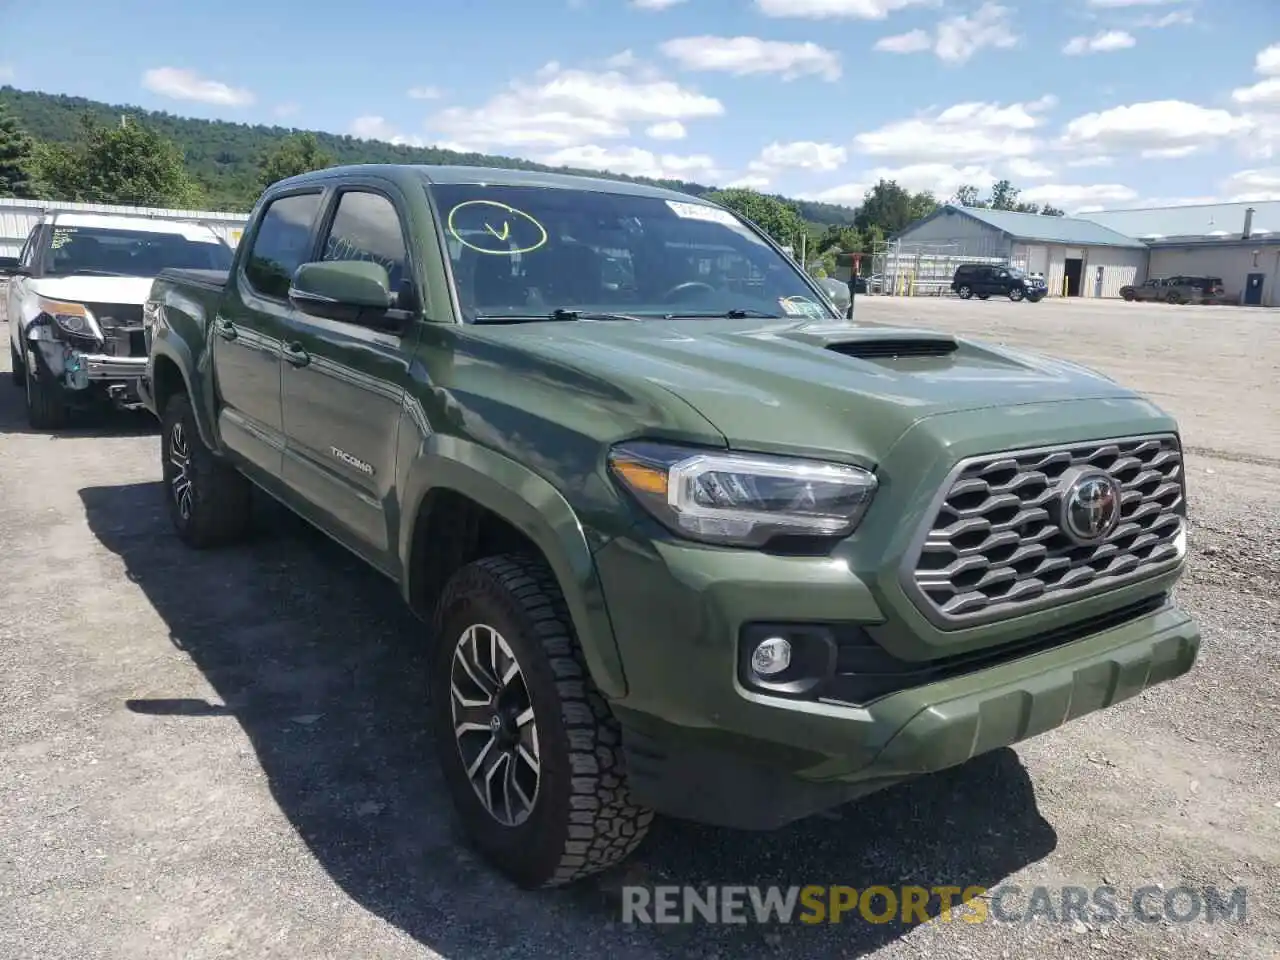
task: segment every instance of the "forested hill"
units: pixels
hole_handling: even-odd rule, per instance
[[[81,118],[87,114],[103,126],[118,125],[121,114],[131,115],[183,149],[189,173],[204,187],[213,210],[247,211],[259,192],[258,164],[262,156],[288,135],[300,131],[280,126],[252,125],[190,118],[123,105],[113,105],[78,97],[20,90],[10,86],[0,86],[0,106],[7,106],[32,137],[49,143],[71,143],[81,134]],[[515,158],[405,146],[314,131],[318,143],[339,163],[414,163],[480,165],[516,169],[580,173],[658,185],[696,195],[708,193],[716,187],[683,181],[649,179],[566,168],[554,168]],[[853,224],[855,209],[844,206],[784,198],[795,204],[804,219],[816,224]]]

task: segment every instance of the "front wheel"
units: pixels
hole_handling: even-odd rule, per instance
[[[41,365],[34,361],[34,356],[30,354],[22,365],[28,425],[33,429],[41,430],[58,429],[65,427],[70,418],[70,412],[62,387],[45,373],[36,369]]]
[[[632,802],[624,773],[620,729],[592,682],[572,631],[566,606],[552,573],[541,560],[517,554],[481,559],[462,568],[448,583],[437,607],[430,689],[431,711],[438,755],[450,794],[468,837],[490,863],[524,889],[560,886],[608,868],[631,855],[646,835],[654,813]]]
[[[1019,287],[1013,287],[1008,292],[1008,298],[1012,301],[1016,302],[1022,300],[1025,292]]]
[[[162,469],[168,510],[178,536],[189,546],[203,548],[234,542],[244,537],[250,526],[252,503],[250,482],[232,466],[218,459],[201,439],[190,401],[186,394],[178,393],[169,400],[163,411],[161,442]]]

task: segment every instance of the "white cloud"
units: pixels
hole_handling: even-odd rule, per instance
[[[668,154],[661,155],[636,147],[609,147],[587,144],[562,149],[537,157],[540,162],[550,165],[590,169],[657,179],[718,179],[722,174],[711,157],[706,155],[680,156]]]
[[[450,143],[468,150],[508,149],[525,150],[557,150],[629,137],[631,124],[655,124],[672,120],[687,121],[721,116],[725,110],[720,101],[668,80],[619,68],[601,71],[565,67],[551,61],[529,79],[514,81],[479,107],[455,107],[440,111],[429,125]]]
[[[883,180],[895,181],[904,188],[913,192],[928,191],[943,199],[953,196],[961,186],[976,185],[981,190],[999,179],[989,167],[976,164],[960,166],[944,163],[920,163],[897,168],[874,168],[866,177],[873,183]]]
[[[161,67],[148,70],[143,74],[143,85],[152,92],[175,99],[194,101],[223,106],[243,106],[253,103],[255,98],[252,92],[246,89],[232,87],[224,83],[203,78],[194,71],[172,67]]]
[[[1053,97],[1046,97],[1036,101],[1004,105],[974,101],[957,104],[932,115],[926,114],[889,124],[876,130],[859,134],[854,139],[854,147],[863,154],[921,162],[975,162],[1030,156],[1038,150],[1040,143],[1031,133],[1043,122],[1038,115],[1057,103]]]
[[[1065,127],[1061,145],[1068,148],[1086,148],[1098,151],[1148,151],[1207,145],[1211,141],[1240,135],[1254,127],[1253,121],[1221,109],[1206,108],[1178,99],[1135,103],[1088,114],[1072,119]]]
[[[407,90],[407,96],[412,99],[421,100],[436,100],[442,98],[444,94],[442,90],[435,86],[417,86]]]
[[[1054,170],[1036,161],[1024,158],[1012,158],[1007,165],[1009,171],[1012,176],[1027,179],[1039,179],[1054,176]]]
[[[916,6],[939,6],[939,0],[755,0],[756,8],[766,16],[777,18],[820,19],[841,19],[884,20],[893,12]]]
[[[812,193],[799,195],[804,199],[820,202],[857,206],[863,202],[866,193],[873,184],[862,182],[849,182]]]
[[[838,53],[811,42],[791,42],[771,41],[749,36],[727,37],[695,36],[674,39],[664,42],[660,48],[663,53],[686,69],[723,72],[735,75],[762,74],[776,74],[786,81],[809,75],[817,75],[829,81],[837,80],[842,75]]]
[[[944,19],[938,24],[934,52],[937,57],[946,63],[959,64],[966,62],[975,54],[984,48],[1007,49],[1017,46],[1019,39],[1008,25],[1017,21],[1010,9],[995,3],[986,2],[971,16],[958,15]]]
[[[921,29],[916,29],[906,33],[885,37],[876,42],[873,49],[877,51],[902,54],[918,53],[930,50],[933,45],[932,37],[928,31]]]
[[[631,5],[637,9],[655,11],[667,9],[680,3],[685,2],[685,0],[631,0]]]
[[[1052,205],[1073,213],[1082,212],[1086,204],[1100,210],[1099,204],[1114,204],[1131,202],[1138,197],[1138,192],[1122,184],[1110,183],[1081,185],[1075,184],[1045,184],[1021,190],[1018,198],[1020,202]]]
[[[1280,200],[1280,166],[1263,169],[1252,169],[1240,171],[1227,178],[1223,184],[1223,189],[1234,202],[1250,202],[1274,200]]]
[[[1243,105],[1255,107],[1280,107],[1280,76],[1265,79],[1251,86],[1234,89],[1231,96],[1234,101]]]
[[[810,141],[797,141],[788,143],[774,142],[763,149],[759,157],[749,165],[751,170],[759,172],[768,172],[783,169],[796,169],[814,172],[828,172],[837,170],[847,159],[846,148],[835,145]]]
[[[724,185],[726,189],[746,189],[761,190],[769,186],[770,181],[768,177],[757,175],[748,175],[732,180]]]
[[[404,135],[397,130],[383,117],[376,115],[367,115],[356,118],[351,124],[350,131],[353,136],[363,139],[382,141],[398,145],[425,146],[427,142],[421,137]]]
[[[1077,36],[1070,39],[1062,48],[1062,52],[1067,55],[1076,56],[1092,53],[1113,52],[1134,47],[1137,41],[1132,34],[1122,30],[1106,30],[1098,33],[1091,37],[1085,36]]]
[[[1109,9],[1139,7],[1161,6],[1184,2],[1186,0],[1088,0],[1087,5],[1094,8]]]
[[[1275,43],[1260,51],[1255,58],[1255,72],[1265,76],[1280,76],[1280,43]]]
[[[1145,15],[1134,21],[1134,26],[1140,28],[1161,29],[1177,25],[1190,25],[1196,21],[1191,11],[1185,10],[1176,10],[1160,15]]]
[[[687,134],[686,128],[679,120],[659,122],[650,126],[646,129],[646,135],[653,139],[664,140],[677,140],[685,138]]]
[[[1181,146],[1142,150],[1140,156],[1144,159],[1181,159],[1193,155],[1201,149],[1201,144],[1190,144]]]
[[[1107,167],[1114,165],[1114,158],[1104,155],[1091,155],[1077,158],[1067,161],[1067,166],[1077,168]]]

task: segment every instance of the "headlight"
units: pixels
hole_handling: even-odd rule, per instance
[[[615,447],[608,458],[611,471],[659,521],[678,534],[704,542],[755,548],[780,535],[840,537],[853,533],[866,510],[878,484],[873,474],[853,466],[769,456],[695,450],[651,442],[630,442]]]
[[[41,313],[48,315],[61,330],[72,335],[102,339],[101,332],[92,314],[84,305],[38,297],[35,305]]]

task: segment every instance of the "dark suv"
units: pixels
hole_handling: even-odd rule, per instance
[[[950,287],[961,299],[968,299],[974,296],[984,300],[994,294],[1004,296],[1014,301],[1025,300],[1036,303],[1047,294],[1047,285],[1043,279],[1031,277],[1016,267],[1001,265],[975,264],[962,264],[956,270]]]

